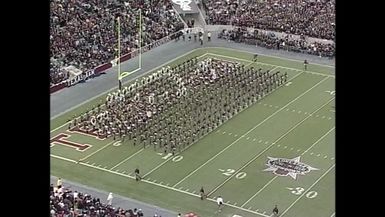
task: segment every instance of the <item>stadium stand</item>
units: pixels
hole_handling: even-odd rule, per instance
[[[242,28],[236,28],[229,30],[224,29],[218,34],[218,38],[223,39],[229,40],[237,42],[255,45],[271,49],[283,50],[303,53],[325,57],[333,58],[335,55],[335,43],[327,43],[316,41],[311,41],[302,36],[296,37],[295,35],[287,34],[279,35],[272,32],[261,31],[255,30],[249,30],[244,27]]]
[[[253,27],[258,29],[269,30],[324,39],[334,40],[335,34],[335,0],[247,0],[228,0],[224,1],[212,0],[203,0],[207,15],[206,21],[208,24],[229,25],[244,27]]]
[[[62,82],[69,78],[69,75],[60,69],[64,66],[73,66],[84,72],[92,70],[96,67],[109,61],[115,58],[115,51],[113,50],[117,42],[117,37],[114,29],[114,21],[116,16],[119,15],[126,21],[121,23],[122,53],[124,54],[138,47],[138,32],[136,14],[137,9],[141,8],[143,16],[144,30],[142,46],[150,44],[183,28],[183,24],[172,9],[172,4],[167,0],[147,1],[143,0],[133,1],[125,1],[121,0],[111,1],[89,0],[52,0],[50,6],[51,10],[50,23],[50,41],[51,47],[50,52],[51,62],[56,62],[50,66],[51,86]]]
[[[101,202],[99,198],[92,197],[91,195],[75,191],[74,192],[70,190],[63,187],[61,188],[53,187],[51,184],[50,193],[50,211],[51,217],[74,217],[72,216],[81,217],[103,217],[101,216],[110,217],[139,217],[144,216],[143,212],[137,208],[125,210],[121,208],[106,204]]]

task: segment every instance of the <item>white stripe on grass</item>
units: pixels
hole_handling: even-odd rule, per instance
[[[204,166],[209,163],[229,148],[236,143],[246,135],[248,134],[271,118],[284,109],[303,96],[310,91],[319,85],[328,78],[326,77],[314,85],[306,91],[301,94],[294,99],[289,102],[284,106],[266,118],[258,124],[249,130],[236,140],[233,142],[231,144],[215,155],[207,161],[193,171],[188,175],[176,183],[173,187],[177,186],[179,184],[188,178],[195,173]],[[272,146],[271,144],[269,147]],[[262,141],[261,139],[260,142]]]

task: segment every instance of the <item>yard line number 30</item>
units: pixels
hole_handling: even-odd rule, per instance
[[[286,188],[292,191],[291,192],[291,193],[297,195],[301,195],[304,191],[305,189],[301,187],[298,187],[294,188]],[[305,196],[310,199],[316,198],[315,197],[319,194],[315,191],[311,191],[307,192]]]

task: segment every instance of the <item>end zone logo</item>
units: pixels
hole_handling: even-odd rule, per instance
[[[295,180],[298,174],[303,175],[313,170],[319,170],[316,168],[314,168],[302,162],[300,162],[300,156],[297,157],[292,159],[267,157],[269,159],[266,164],[269,168],[268,168],[262,171],[271,171],[275,174],[279,176],[291,176]]]

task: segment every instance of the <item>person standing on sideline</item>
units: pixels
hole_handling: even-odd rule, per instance
[[[136,167],[135,172],[136,181],[140,181],[141,179],[140,172],[138,168],[137,169]]]
[[[112,205],[112,201],[113,197],[112,193],[110,192],[107,198],[107,204],[111,206]]]
[[[278,215],[278,209],[276,204],[275,207],[273,210],[273,217],[277,217]]]
[[[58,178],[57,183],[57,187],[59,190],[62,186],[62,182],[61,178]]]
[[[304,70],[306,71],[307,70],[307,66],[308,64],[307,60],[304,60]]]
[[[219,210],[218,210],[220,213],[223,205],[223,198],[220,196],[218,196],[217,201],[216,199],[218,206]]]
[[[211,40],[211,32],[209,30],[207,35],[208,39],[209,43]]]
[[[200,192],[200,196],[201,200],[204,200],[206,195],[205,194],[204,188],[202,187],[201,186]]]

